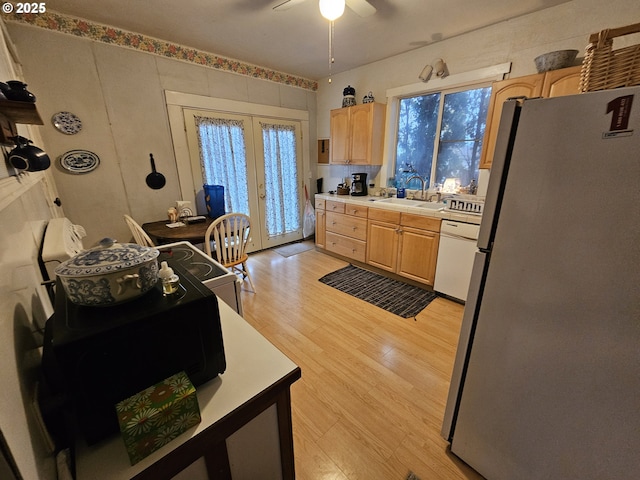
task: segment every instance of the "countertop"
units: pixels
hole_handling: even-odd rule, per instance
[[[479,225],[483,216],[476,214],[469,214],[447,210],[439,210],[417,206],[403,205],[391,203],[379,202],[384,198],[377,196],[357,196],[322,193],[315,195],[315,198],[365,206],[371,208],[377,208],[408,213],[412,214],[462,222]]]
[[[105,479],[130,479],[169,453],[232,413],[237,409],[275,384],[292,383],[300,377],[300,368],[274,346],[224,302],[219,300],[219,306],[227,365],[226,372],[197,388],[197,395],[202,421],[196,426],[192,428],[133,466],[131,466],[121,437],[117,435],[88,448],[81,440],[77,446],[77,456],[76,461],[77,479],[93,479],[97,475]]]

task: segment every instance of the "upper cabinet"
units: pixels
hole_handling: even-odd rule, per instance
[[[540,97],[554,97],[579,93],[579,86],[581,65],[567,68],[495,82],[492,87],[492,92],[487,117],[481,160],[479,169],[490,169],[495,149],[495,145],[503,104],[510,97],[525,97],[529,98]]]
[[[581,65],[547,72],[544,75],[544,79],[542,95],[544,98],[578,94],[580,93],[579,86],[580,81]]]
[[[386,105],[374,102],[332,110],[330,114],[330,164],[348,164],[381,165],[383,153],[384,135],[384,126]]]

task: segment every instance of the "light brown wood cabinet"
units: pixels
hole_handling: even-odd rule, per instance
[[[430,286],[434,284],[441,223],[440,219],[425,217],[403,213],[401,217],[401,230],[399,250],[398,274]]]
[[[367,220],[368,208],[355,205],[351,205],[340,202],[326,201],[326,214],[325,218],[326,238],[326,244],[325,248],[329,251],[361,262],[365,262],[367,237]]]
[[[365,104],[331,110],[330,115],[330,164],[349,164],[382,165],[384,134],[384,126],[386,105],[374,102]]]
[[[441,219],[383,210],[370,209],[369,214],[367,248],[367,263],[378,268],[395,273],[427,285],[434,285]]]
[[[369,213],[368,230],[367,255],[367,263],[378,268],[395,273],[397,269],[398,250],[400,231],[400,212],[377,209],[371,209]]]
[[[483,143],[483,149],[479,168],[483,169],[490,168],[492,163],[503,104],[508,98],[515,97],[554,97],[579,93],[579,83],[581,66],[567,68],[495,82],[492,86],[492,92],[490,100]]]
[[[326,244],[326,223],[325,200],[317,198],[315,200],[315,245],[321,248],[325,248]]]

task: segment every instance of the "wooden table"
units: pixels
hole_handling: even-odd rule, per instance
[[[207,216],[205,222],[186,224],[183,226],[171,228],[166,225],[172,222],[167,220],[144,223],[141,228],[158,244],[171,243],[181,241],[188,241],[194,244],[199,244],[204,243],[206,230],[214,220]]]

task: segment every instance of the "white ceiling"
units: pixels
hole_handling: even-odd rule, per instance
[[[286,73],[316,80],[326,77],[329,69],[328,40],[330,23],[319,15],[318,0],[307,0],[284,11],[275,11],[271,9],[284,0],[47,0],[46,9],[131,31]],[[338,73],[483,27],[569,1],[565,0],[368,0],[378,11],[372,16],[360,18],[348,7],[342,17],[335,21],[334,45],[335,61],[332,67],[333,73]]]

